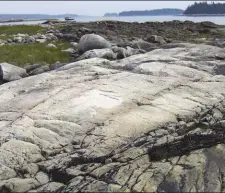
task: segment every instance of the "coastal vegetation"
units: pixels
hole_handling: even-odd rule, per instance
[[[51,48],[47,47],[47,43],[36,43],[28,44],[12,45],[8,45],[0,46],[0,62],[5,62],[13,64],[22,67],[28,63],[32,64],[36,63],[43,64],[50,64],[54,63],[58,61],[63,62],[68,62],[69,60],[69,54],[66,52],[62,52],[61,50],[69,48],[69,43],[64,42],[60,41],[57,41],[53,43],[58,47],[54,48]]]
[[[7,25],[2,25],[4,26],[0,26],[0,34],[11,35],[21,33],[25,34],[32,35],[43,32],[45,28],[39,25],[9,25],[11,26]],[[2,39],[1,37],[0,39]]]
[[[188,6],[186,10],[184,12],[185,15],[192,14],[225,14],[225,3],[220,3],[210,2],[212,3],[204,2],[196,2],[192,5]]]
[[[119,13],[119,16],[152,16],[156,15],[154,16],[161,15],[178,15],[183,13],[183,10],[179,9],[174,9],[167,8],[163,9],[156,9],[152,10],[138,11],[124,11]]]

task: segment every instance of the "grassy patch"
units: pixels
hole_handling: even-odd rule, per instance
[[[13,39],[13,36],[5,35],[7,36],[1,36],[0,34],[0,39],[3,40]]]
[[[0,47],[0,62],[6,62],[19,66],[23,66],[28,63],[32,64],[36,63],[45,64],[51,64],[56,62],[57,61],[64,62],[68,62],[69,60],[69,54],[61,51],[63,49],[70,47],[68,43],[58,41],[53,43],[58,47],[56,48],[49,48],[45,46],[49,43],[38,43],[19,45],[5,45]]]
[[[209,129],[209,126],[201,123],[200,122],[197,126],[197,128],[199,128],[203,130],[205,130]]]
[[[198,38],[206,38],[207,39],[209,35],[208,34],[200,33],[198,36]]]
[[[39,32],[43,32],[45,28],[39,25],[13,25],[9,26],[0,26],[0,34],[4,34],[9,35],[21,33],[31,35],[37,34]]]

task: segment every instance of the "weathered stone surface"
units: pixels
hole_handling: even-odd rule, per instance
[[[87,34],[82,36],[79,42],[79,51],[83,53],[84,52],[88,51],[89,50],[96,49],[111,48],[111,44],[106,40],[102,37],[98,35],[94,34]]]
[[[33,192],[49,191],[66,192],[106,191],[123,192],[220,192],[224,191],[225,157],[225,148],[224,144],[225,134],[224,126],[225,114],[225,76],[215,74],[214,68],[218,63],[223,64],[224,60],[219,59],[224,55],[224,49],[205,45],[183,44],[180,48],[160,49],[143,54],[136,55],[117,61],[95,58],[80,61],[68,64],[53,71],[7,83],[0,86],[0,104],[1,108],[0,117],[0,191]]]

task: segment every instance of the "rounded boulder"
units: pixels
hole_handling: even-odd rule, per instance
[[[87,34],[82,36],[79,42],[79,51],[82,53],[87,52],[85,51],[96,49],[111,48],[111,45],[107,40],[100,36],[95,34]]]

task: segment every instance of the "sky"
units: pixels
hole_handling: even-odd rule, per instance
[[[185,9],[189,5],[194,3],[194,1],[0,1],[0,14],[7,14],[11,13],[16,14],[66,14],[66,13],[82,15],[97,16],[102,16],[108,12],[113,12],[117,13],[122,11],[139,10],[147,10],[163,8],[176,8]],[[219,1],[213,1],[218,3]],[[220,1],[221,2],[225,1]]]

